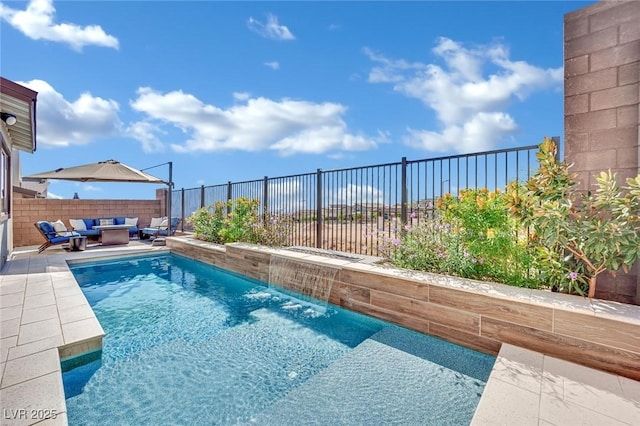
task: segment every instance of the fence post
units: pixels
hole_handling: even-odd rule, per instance
[[[403,225],[408,223],[408,215],[407,208],[408,203],[407,180],[407,158],[402,156],[401,165],[401,222]]]
[[[202,208],[205,207],[205,186],[203,185],[201,185],[200,197],[201,197],[200,207]]]
[[[181,188],[181,231],[184,232],[185,212],[185,192],[184,188]]]
[[[317,169],[317,173],[316,177],[317,181],[316,192],[316,248],[322,248],[322,237],[323,239],[322,230],[323,221],[322,208],[322,173],[321,169]]]
[[[232,209],[232,204],[230,201],[232,198],[232,182],[230,181],[228,181],[227,186],[227,213],[228,215],[231,213]]]
[[[265,226],[267,225],[268,213],[268,177],[264,175],[263,188],[263,225]]]

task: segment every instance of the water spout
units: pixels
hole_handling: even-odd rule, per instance
[[[328,302],[332,286],[339,268],[334,267],[305,262],[298,259],[293,259],[276,255],[272,255],[270,260],[269,273],[269,285],[273,285],[290,290],[303,295],[326,302]]]

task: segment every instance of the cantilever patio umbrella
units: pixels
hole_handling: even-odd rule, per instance
[[[66,168],[61,168],[54,170],[35,174],[23,177],[23,180],[32,181],[37,181],[47,179],[67,180],[85,182],[123,182],[142,183],[165,184],[169,186],[169,193],[167,198],[169,223],[168,235],[171,235],[171,190],[173,186],[172,177],[172,162],[164,163],[169,165],[169,181],[164,181],[161,179],[126,165],[115,160],[108,160],[100,162]]]
[[[24,180],[36,180],[49,179],[68,180],[86,182],[128,182],[151,183],[157,184],[166,182],[158,178],[114,160],[108,160],[95,163],[66,168],[61,168],[51,171],[45,172],[23,177]]]

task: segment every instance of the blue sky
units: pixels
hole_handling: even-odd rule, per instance
[[[69,1],[0,1],[0,68],[2,76],[39,92],[37,108],[37,152],[21,155],[23,175],[111,159],[142,169],[172,160],[174,186],[179,189],[239,181],[399,161],[404,156],[415,159],[536,144],[545,136],[563,136],[563,16],[594,1],[355,2]],[[76,191],[81,198],[128,199],[153,198],[158,185],[78,183],[52,180],[49,189],[50,197],[71,198]],[[147,170],[151,174],[167,180],[167,166]]]

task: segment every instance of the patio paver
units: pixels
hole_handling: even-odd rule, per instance
[[[67,252],[56,246],[39,255],[34,248],[15,249],[12,259],[6,263],[0,276],[0,331],[0,396],[3,410],[0,425],[67,425],[67,420],[60,362],[60,358],[98,349],[104,332],[68,267],[66,260],[141,253],[149,251],[167,250],[163,248],[151,248],[148,244],[133,244],[123,247],[112,246],[107,249],[88,250],[83,252]]]

